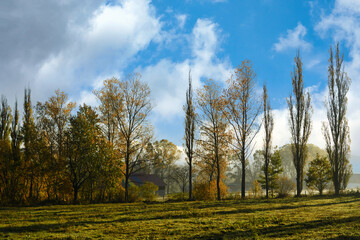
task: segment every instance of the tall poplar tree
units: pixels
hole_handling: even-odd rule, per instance
[[[272,135],[274,123],[273,116],[271,109],[270,102],[268,98],[267,89],[265,85],[263,87],[263,110],[264,114],[263,121],[265,133],[264,144],[264,149],[263,153],[264,157],[264,163],[263,167],[265,184],[266,194],[266,198],[268,198],[269,188],[269,166],[271,158],[272,142]]]
[[[345,189],[348,181],[352,173],[351,166],[349,163],[350,147],[350,132],[346,116],[347,108],[347,93],[349,89],[351,81],[344,70],[343,63],[344,54],[340,54],[339,43],[336,44],[335,63],[334,60],[333,50],[331,46],[329,52],[330,54],[328,72],[328,85],[329,95],[326,103],[328,124],[323,123],[323,132],[326,143],[326,148],[331,165],[332,177],[336,196],[341,192],[339,191]]]
[[[185,112],[185,137],[184,135],[185,143],[185,151],[187,158],[187,163],[189,167],[189,200],[192,200],[192,172],[194,153],[195,133],[195,129],[196,117],[195,108],[193,100],[193,95],[192,84],[191,73],[189,70],[189,80],[188,84],[189,84],[186,94],[186,102],[184,107],[183,108]]]
[[[289,109],[289,120],[291,135],[293,162],[296,170],[296,174],[297,196],[300,196],[303,188],[304,168],[307,155],[307,142],[309,138],[311,131],[311,116],[312,112],[310,92],[305,93],[304,90],[303,78],[302,69],[302,62],[300,57],[300,53],[298,52],[295,58],[295,63],[294,72],[292,72],[292,79],[293,93],[287,100],[288,105]]]

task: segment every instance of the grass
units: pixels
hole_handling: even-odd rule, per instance
[[[71,205],[32,207],[7,207],[0,208],[0,239],[92,239],[96,238],[107,239],[265,239],[269,238],[274,239],[280,238],[293,239],[360,239],[360,195],[351,195],[337,197],[313,197],[260,200],[233,200],[206,202],[150,203],[114,204]]]

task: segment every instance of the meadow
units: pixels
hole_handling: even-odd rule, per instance
[[[140,239],[278,239],[282,238],[291,239],[360,239],[360,195],[345,195],[337,197],[330,196],[274,199],[254,199],[213,201],[173,202],[131,203],[127,204],[121,203],[78,205],[63,205],[32,207],[0,207],[0,239]]]

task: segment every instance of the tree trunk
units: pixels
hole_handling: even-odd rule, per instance
[[[246,163],[244,158],[242,161],[242,174],[241,189],[241,197],[244,198],[245,198],[245,177]]]
[[[269,197],[269,192],[268,177],[268,162],[266,162],[265,165],[265,179],[266,195],[266,199],[270,198]],[[266,161],[268,161],[267,159]]]
[[[220,184],[220,168],[219,159],[217,159],[217,199],[220,200],[221,200]]]
[[[74,204],[77,204],[78,200],[78,187],[74,187],[74,201],[73,199]]]
[[[189,159],[189,201],[193,200],[192,199],[192,159]]]

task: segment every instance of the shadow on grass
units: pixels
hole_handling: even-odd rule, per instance
[[[317,220],[300,223],[296,224],[282,225],[255,229],[255,226],[253,229],[235,230],[217,233],[213,233],[206,235],[195,237],[197,239],[209,239],[244,238],[249,238],[257,236],[262,237],[277,237],[283,238],[306,231],[329,225],[333,226],[335,225],[342,224],[359,223],[360,217],[351,217],[347,218],[332,220]],[[360,239],[360,235],[350,236],[344,236],[339,234],[338,238],[331,238],[334,239]],[[194,239],[192,237],[188,239]]]

